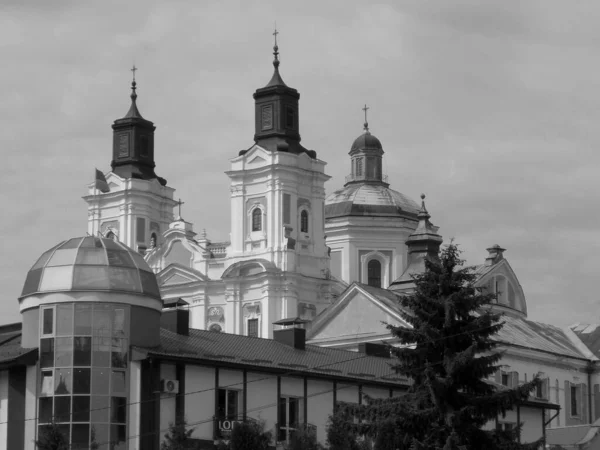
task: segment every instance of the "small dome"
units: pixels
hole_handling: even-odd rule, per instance
[[[28,272],[21,296],[25,297],[33,294],[70,291],[112,291],[134,293],[155,298],[160,300],[160,294],[155,275],[141,255],[123,244],[107,238],[89,237],[75,238],[62,242],[44,253]]]
[[[353,143],[350,151],[351,153],[358,150],[366,150],[364,149],[373,150],[382,150],[382,145],[378,138],[373,135],[368,131],[366,131],[358,137],[357,137]]]
[[[382,184],[352,183],[341,189],[334,192],[327,197],[325,203],[325,217],[328,218],[346,216],[383,216],[394,217],[392,216],[405,217],[407,216],[416,218],[419,210],[419,206],[416,202],[402,194],[389,188]]]

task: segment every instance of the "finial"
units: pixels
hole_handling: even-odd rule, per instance
[[[420,197],[421,197],[422,202],[421,209],[419,212],[419,215],[423,214],[428,216],[427,218],[429,218],[428,211],[427,210],[425,204],[425,199],[426,197],[424,193],[422,193]]]
[[[278,58],[279,53],[278,51],[277,36],[279,33],[277,30],[276,26],[276,22],[275,21],[274,33],[273,31],[274,40],[274,44],[273,51],[274,59],[273,64],[276,69],[277,69],[280,63],[280,62]]]
[[[177,220],[183,220],[181,214],[181,205],[185,203],[186,202],[182,202],[180,198],[176,203],[178,206],[178,215]]]
[[[138,69],[133,65],[132,69],[130,69],[133,75],[132,80],[131,88],[132,90],[131,98],[134,102],[136,100],[137,96],[136,92],[136,88],[135,73]]]
[[[368,125],[367,116],[367,112],[370,108],[365,104],[363,108],[361,109],[364,111],[365,119],[364,126],[364,130],[365,132],[369,132]]]

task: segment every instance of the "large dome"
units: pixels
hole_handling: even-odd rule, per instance
[[[155,275],[145,261],[142,256],[123,244],[109,239],[88,236],[70,239],[59,244],[42,254],[27,275],[21,296],[24,297],[34,294],[71,291],[112,291],[128,293],[134,293],[155,298],[160,300],[160,294]]]
[[[325,218],[329,218],[347,216],[376,216],[399,217],[416,217],[419,210],[419,206],[416,202],[402,194],[389,188],[382,184],[356,183],[350,183],[345,187],[334,192],[327,197],[325,203]]]

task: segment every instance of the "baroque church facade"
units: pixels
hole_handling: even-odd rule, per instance
[[[420,204],[392,188],[382,171],[383,145],[370,131],[365,117],[364,132],[354,140],[349,153],[350,170],[343,186],[326,197],[325,184],[330,178],[325,172],[325,162],[300,141],[299,92],[285,84],[279,71],[278,45],[274,47],[274,72],[267,85],[255,91],[255,131],[252,145],[232,158],[229,172],[231,221],[229,242],[214,242],[194,231],[192,224],[173,212],[182,203],[174,200],[175,189],[155,173],[154,152],[154,123],[143,118],[137,107],[136,83],[132,84],[131,107],[126,116],[113,122],[112,170],[105,175],[99,172],[84,198],[88,205],[88,234],[112,238],[141,253],[157,277],[165,307],[189,309],[189,328],[272,339],[276,324],[305,323],[307,343],[353,351],[366,342],[393,342],[381,322],[403,324],[397,296],[412,289],[412,274],[423,272],[425,258],[437,255],[443,240],[426,209],[424,195]],[[484,263],[476,267],[477,285],[499,295],[494,308],[505,315],[506,325],[498,339],[506,353],[503,368],[492,381],[507,387],[515,386],[540,372],[545,382],[532,399],[549,405],[540,425],[529,438],[534,439],[545,429],[589,425],[600,417],[600,382],[595,375],[600,350],[589,336],[595,331],[582,326],[564,329],[528,320],[526,298],[522,288],[500,245],[488,247]],[[496,426],[510,426],[526,419],[514,411],[497,421]]]

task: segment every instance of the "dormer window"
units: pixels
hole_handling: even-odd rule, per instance
[[[378,259],[373,259],[368,262],[367,268],[368,274],[368,285],[371,286],[381,288],[381,263]]]
[[[287,105],[286,110],[286,115],[285,120],[286,128],[290,129],[294,129],[295,127],[295,113],[293,108]]]
[[[253,210],[252,215],[252,230],[253,232],[262,230],[262,210],[258,207]]]

